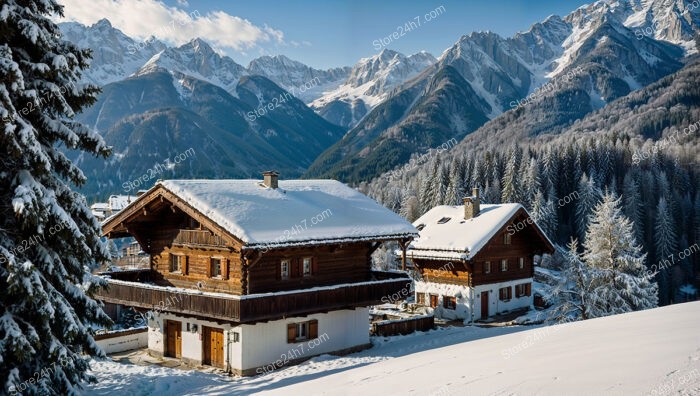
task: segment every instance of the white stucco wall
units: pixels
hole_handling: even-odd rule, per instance
[[[203,327],[205,326],[224,330],[224,367],[226,369],[229,357],[226,353],[226,346],[229,334],[232,328],[230,325],[191,318],[182,317],[168,313],[156,313],[153,319],[149,320],[148,344],[149,350],[157,352],[161,354],[165,354],[165,320],[172,320],[181,322],[182,326],[182,342],[181,346],[182,358],[201,364],[203,357],[203,339],[202,341]],[[234,361],[233,355],[230,360]]]
[[[472,288],[465,286],[428,282],[415,282],[415,293],[433,294],[438,295],[438,305],[434,310],[435,317],[449,320],[462,319],[470,319],[471,311],[471,300],[473,297],[474,303],[474,320],[481,319],[481,292],[489,291],[489,316],[516,309],[528,307],[533,304],[533,295],[516,298],[514,286],[520,284],[533,282],[533,278],[526,278],[513,281],[504,282],[482,285]],[[508,301],[501,301],[499,298],[499,288],[510,286],[513,288],[512,293],[513,298]],[[456,297],[456,309],[452,310],[443,308],[443,296],[447,296]],[[426,296],[425,304],[429,306],[429,297]]]
[[[148,349],[161,354],[165,354],[165,320],[174,320],[182,323],[182,357],[201,364],[203,354],[202,327],[207,326],[224,330],[224,368],[229,367],[238,370],[252,369],[268,365],[267,371],[280,368],[285,361],[332,352],[368,344],[369,340],[369,308],[365,307],[352,310],[342,310],[285,319],[235,327],[191,318],[186,318],[167,313],[156,314],[149,322],[148,341]],[[287,324],[308,321],[318,319],[318,339],[287,344]],[[197,325],[197,332],[187,331],[187,323]],[[233,342],[233,332],[239,333],[239,342]]]
[[[273,364],[277,361],[284,361],[285,357],[290,360],[296,358],[321,354],[367,344],[369,343],[369,308],[363,307],[353,310],[345,310],[333,311],[323,314],[315,314],[302,317],[297,317],[251,325],[241,325],[242,333],[241,337],[242,345],[242,369],[248,369]],[[287,342],[287,324],[312,320],[318,320],[318,339],[294,344]]]
[[[144,348],[148,345],[148,332],[140,332],[134,334],[120,335],[110,338],[100,339],[95,342],[108,354],[132,350]]]

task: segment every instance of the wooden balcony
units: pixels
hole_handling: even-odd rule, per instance
[[[404,289],[411,279],[400,274],[376,273],[371,281],[273,293],[256,294],[240,296],[215,293],[206,293],[195,290],[157,286],[146,283],[122,280],[108,279],[108,288],[99,290],[95,298],[106,302],[197,317],[208,318],[235,323],[251,323],[334,310],[367,306],[381,303],[382,297],[388,297]],[[138,279],[147,279],[147,276],[139,276]]]
[[[174,244],[184,245],[207,246],[221,247],[226,246],[226,241],[222,238],[206,230],[193,230],[179,229],[173,241]]]

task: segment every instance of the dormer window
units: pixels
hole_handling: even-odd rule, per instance
[[[421,224],[416,227],[418,231],[422,231],[425,227],[425,224]]]
[[[449,217],[444,217],[439,220],[438,220],[437,224],[444,224],[450,221],[452,219]]]

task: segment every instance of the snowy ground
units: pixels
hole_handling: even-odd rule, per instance
[[[234,378],[195,371],[188,371],[151,365],[145,366],[116,363],[108,360],[100,361],[93,361],[92,366],[100,382],[87,388],[85,394],[92,395],[204,395],[244,395],[273,390],[315,379],[331,374],[347,372],[353,369],[371,364],[438,348],[453,346],[469,341],[527,330],[533,327],[480,328],[476,327],[450,327],[403,336],[391,337],[373,337],[374,347],[362,352],[342,357],[326,355],[309,360],[300,365],[280,369],[271,373],[254,377]]]
[[[108,361],[94,362],[93,366],[101,382],[89,388],[85,394],[158,395],[210,394],[215,395],[235,394],[334,395],[390,395],[539,394],[545,395],[580,394],[700,394],[700,301],[624,315],[548,327],[447,328],[408,336],[377,340],[374,349],[344,357],[323,356],[300,365],[253,378],[229,378],[211,374],[150,366],[122,365]]]

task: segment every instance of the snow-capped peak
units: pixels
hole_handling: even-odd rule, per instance
[[[353,126],[370,110],[385,99],[394,88],[418,74],[438,61],[435,57],[424,51],[408,56],[392,50],[386,49],[371,57],[360,59],[350,72],[348,77],[344,84],[331,91],[325,92],[323,96],[313,101],[309,106],[322,113],[327,108],[340,105],[347,108],[353,114],[344,116],[344,121],[334,120],[335,122],[349,127]]]

